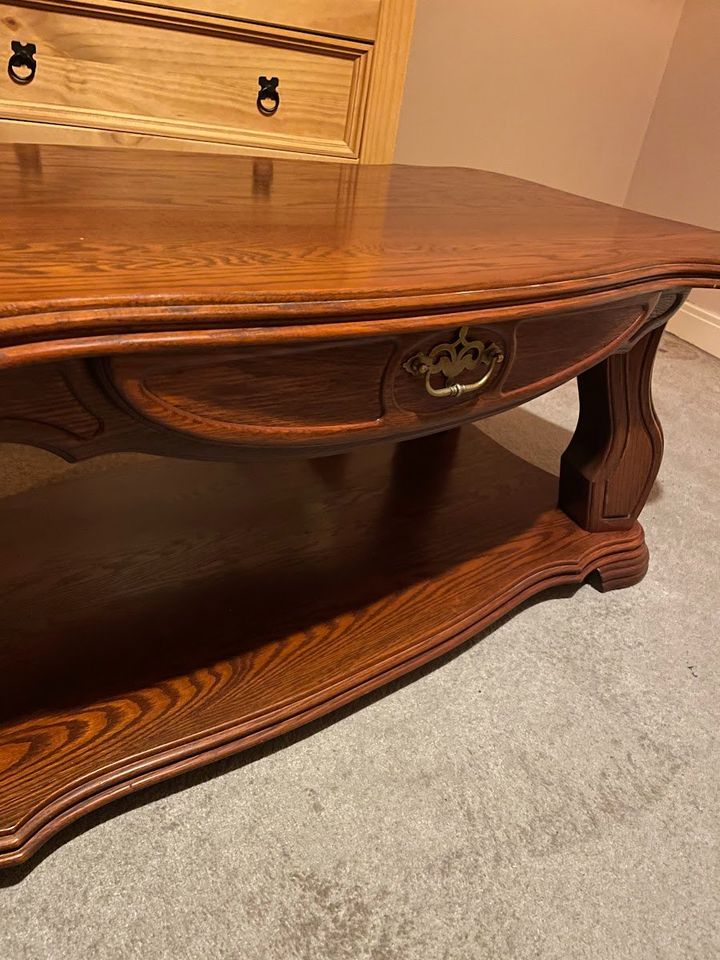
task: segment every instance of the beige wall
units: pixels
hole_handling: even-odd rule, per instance
[[[418,0],[417,11],[395,159],[399,162],[462,165],[501,171],[611,202],[624,202],[682,9],[683,0]]]
[[[720,230],[720,0],[687,0],[627,197],[627,206]],[[671,329],[720,357],[720,291],[702,291],[693,292],[690,303],[673,321]]]

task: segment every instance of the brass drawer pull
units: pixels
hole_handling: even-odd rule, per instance
[[[421,352],[413,356],[403,364],[403,368],[414,377],[424,377],[426,392],[431,396],[441,398],[455,398],[481,390],[490,380],[496,370],[504,360],[504,349],[495,342],[472,341],[468,339],[469,327],[461,328],[454,342],[438,344],[427,354]],[[483,370],[482,376],[475,382],[468,384],[458,383],[457,379],[463,372],[473,370],[480,366]],[[443,375],[446,384],[441,387],[434,387],[430,379],[437,375]]]
[[[280,97],[277,88],[280,79],[276,77],[269,78],[260,76],[257,80],[260,88],[257,98],[257,106],[260,113],[266,116],[272,116],[277,112],[280,102]],[[272,106],[266,105],[269,100]]]
[[[13,52],[10,57],[8,63],[8,74],[11,80],[16,83],[22,85],[29,84],[34,78],[37,68],[37,64],[34,58],[36,51],[36,45],[33,43],[23,44],[16,40],[12,40],[11,47]],[[18,73],[17,70],[30,70],[29,74]]]

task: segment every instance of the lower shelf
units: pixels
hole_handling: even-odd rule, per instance
[[[607,586],[625,586],[640,579],[648,564],[642,529],[592,535],[582,530],[555,507],[557,480],[516,457],[471,428],[397,445],[379,445],[320,460],[245,465],[149,460],[63,481],[0,501],[2,623],[0,627],[0,866],[21,863],[62,826],[114,798],[248,747],[307,722],[442,654],[546,586],[583,581],[595,569]]]

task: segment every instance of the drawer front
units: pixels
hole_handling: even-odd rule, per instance
[[[646,331],[654,298],[588,312],[439,330],[432,334],[388,335],[321,343],[313,341],[164,355],[128,355],[100,361],[100,378],[138,414],[171,431],[214,443],[304,451],[346,445],[361,439],[402,438],[432,432],[521,403],[584,370]]]
[[[408,344],[401,352],[391,376],[392,405],[399,411],[428,421],[445,419],[465,409],[473,416],[479,417],[526,400],[562,383],[622,346],[623,342],[643,328],[652,302],[643,297],[627,304],[558,315],[538,316],[485,327],[472,325],[451,331],[446,336],[435,334]],[[427,375],[418,369],[418,357],[435,361]],[[483,346],[490,348],[486,360],[476,360]],[[454,381],[463,388],[455,392],[447,387]]]
[[[384,408],[381,388],[382,374],[395,351],[392,340],[373,340],[366,342],[294,347],[290,349],[267,348],[184,354],[173,357],[118,357],[106,362],[101,372],[136,412],[165,427],[204,440],[255,445],[301,446],[329,442],[376,429],[382,423]]]
[[[152,18],[136,22],[114,11],[112,19],[2,4],[2,25],[8,61],[12,54],[11,41],[24,45],[20,56],[27,58],[28,44],[33,44],[35,71],[29,83],[13,82],[5,69],[0,76],[0,109],[4,118],[149,135],[228,143],[260,148],[352,158],[358,156],[369,72],[370,46],[354,41],[311,36],[186,12],[175,14],[158,8]],[[30,76],[33,68],[20,64],[12,70],[20,81]]]

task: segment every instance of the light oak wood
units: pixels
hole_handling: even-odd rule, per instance
[[[381,8],[378,35],[373,54],[374,58],[367,119],[361,150],[361,162],[383,164],[393,160],[415,12],[415,0],[385,0]]]
[[[3,81],[0,110],[6,118],[184,138],[208,140],[349,157],[357,157],[367,88],[369,47],[340,39],[314,38],[269,28],[250,31],[243,23],[199,16],[179,18],[182,29],[173,29],[174,19],[160,32],[158,23],[146,24],[6,6],[20,36],[32,37],[38,48],[38,69],[33,83],[23,86]],[[274,116],[263,116],[256,107],[260,76],[279,77],[280,107]]]
[[[31,84],[16,86],[4,72],[0,78],[0,142],[115,145],[200,152],[228,152],[257,155],[313,156],[345,162],[387,162],[392,159],[414,0],[376,0],[364,0],[351,6],[336,0],[306,0],[267,7],[251,0],[230,0],[218,6],[211,0],[187,4],[133,0],[74,3],[63,0],[28,1],[17,4],[0,4],[0,19],[10,40],[35,43],[38,68]],[[258,77],[279,77],[280,107],[273,117],[263,116],[257,108]]]
[[[165,7],[173,10],[183,8],[220,17],[232,18],[263,25],[281,25],[292,29],[369,41],[373,41],[377,37],[379,12],[382,0],[192,0],[104,0],[100,3],[89,0],[92,5],[110,10],[130,10],[136,13],[146,7],[151,14],[158,7]],[[44,0],[47,7],[78,6],[73,0]]]
[[[206,153],[261,158],[314,159],[342,164],[353,164],[357,162],[354,157],[332,157],[260,146],[251,146],[231,143],[140,134],[28,121],[0,120],[0,144],[79,146],[113,148],[151,149],[155,151],[193,153]]]

